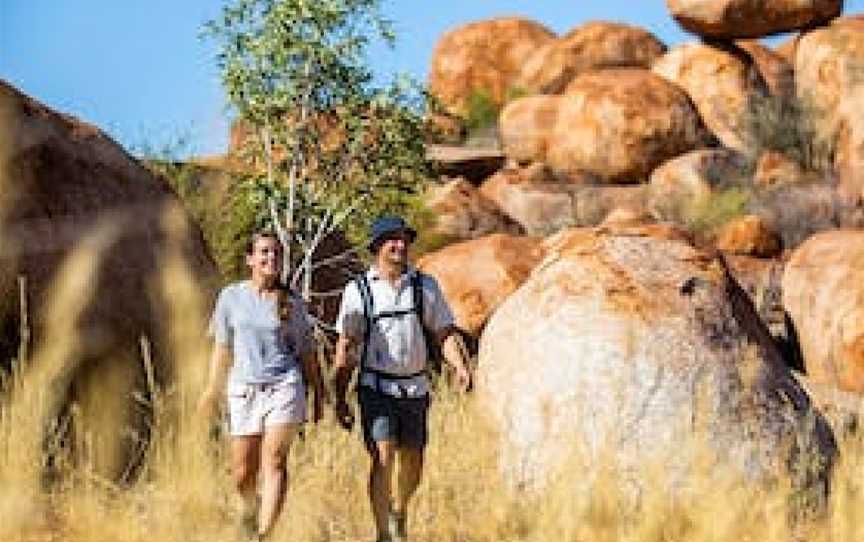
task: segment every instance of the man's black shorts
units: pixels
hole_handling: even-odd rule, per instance
[[[428,432],[427,423],[429,403],[429,396],[414,398],[399,398],[384,394],[365,386],[359,386],[359,402],[364,438],[367,447],[372,448],[375,442],[391,440],[396,442],[398,446],[415,449],[424,449],[428,440]]]

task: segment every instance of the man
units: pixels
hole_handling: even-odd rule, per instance
[[[379,542],[405,540],[407,506],[421,479],[424,449],[427,442],[427,421],[429,382],[426,374],[427,348],[424,330],[441,344],[445,360],[453,366],[458,387],[467,392],[471,383],[464,347],[455,327],[453,316],[435,279],[420,273],[408,264],[408,249],[417,234],[401,217],[384,217],[374,221],[369,248],[375,259],[369,270],[346,286],[337,323],[339,338],[336,349],[334,386],[336,395],[335,408],[338,421],[349,430],[352,426],[353,416],[345,400],[346,390],[355,366],[359,365],[359,402],[364,439],[371,459],[371,467],[368,490]],[[391,496],[392,472],[398,460],[399,472],[396,494]]]

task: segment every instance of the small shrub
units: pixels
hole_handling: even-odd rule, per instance
[[[483,89],[477,89],[470,94],[466,100],[465,104],[466,110],[466,126],[471,133],[487,129],[493,128],[497,125],[498,115],[500,111],[500,107],[493,99],[489,92]]]
[[[745,122],[752,137],[750,158],[754,163],[764,151],[777,151],[798,163],[804,171],[828,174],[833,170],[835,143],[828,134],[820,133],[817,121],[822,114],[807,100],[774,96],[759,96],[750,100],[747,116]]]
[[[687,226],[695,233],[699,235],[705,235],[733,219],[746,213],[752,196],[752,191],[746,188],[738,186],[733,186],[713,192],[709,197],[695,200],[684,213]]]

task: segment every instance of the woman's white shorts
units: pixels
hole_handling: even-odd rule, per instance
[[[304,422],[306,417],[306,406],[305,389],[302,380],[290,377],[280,382],[265,384],[253,384],[229,382],[227,392],[230,434],[234,436],[246,436],[263,434],[266,427],[285,424],[299,424]]]

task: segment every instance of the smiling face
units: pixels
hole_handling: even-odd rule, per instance
[[[278,280],[281,272],[282,264],[282,250],[281,245],[277,239],[271,235],[263,235],[259,234],[254,237],[249,251],[247,251],[246,260],[247,265],[250,269],[253,281],[269,284]]]
[[[377,256],[379,266],[400,267],[405,267],[408,263],[408,251],[412,239],[408,232],[402,231],[389,234],[382,240],[378,249]]]

